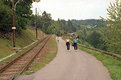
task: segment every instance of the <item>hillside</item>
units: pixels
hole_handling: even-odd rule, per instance
[[[88,25],[98,27],[104,27],[106,25],[104,23],[106,22],[100,19],[92,19],[80,20],[73,20],[75,19],[71,20],[73,22],[71,23],[76,23],[80,25]]]
[[[22,48],[28,45],[36,40],[35,37],[35,33],[34,29],[30,28],[25,29],[27,30],[22,30],[21,34],[17,35],[16,36],[16,47],[18,48]],[[12,45],[12,35],[11,37],[10,35],[11,39],[7,40],[9,39],[6,39],[0,38],[0,59],[4,57],[13,53],[12,49],[11,51]],[[39,39],[41,34],[40,31],[40,30],[38,31],[39,35]]]

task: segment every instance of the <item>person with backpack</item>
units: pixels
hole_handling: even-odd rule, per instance
[[[69,35],[66,40],[67,51],[68,50],[70,50],[70,42]]]
[[[74,50],[77,50],[77,38],[75,37],[73,41]]]

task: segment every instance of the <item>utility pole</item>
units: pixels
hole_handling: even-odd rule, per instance
[[[35,22],[36,34],[36,39],[38,39],[37,27],[37,7],[36,9],[36,18]]]
[[[56,36],[55,29],[55,24],[54,27],[54,33]]]
[[[12,26],[13,32],[13,47],[15,47],[15,28],[16,30],[15,23],[15,11],[14,4],[14,0],[13,1],[12,5],[13,7],[13,28]]]

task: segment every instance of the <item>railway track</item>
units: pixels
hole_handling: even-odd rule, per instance
[[[6,65],[0,69],[0,80],[14,80],[15,78],[16,77],[17,77],[23,73],[23,71],[25,71],[32,62],[33,62],[37,55],[38,55],[45,45],[50,38],[52,36],[47,36],[49,37],[46,37],[42,40],[37,42],[35,46],[34,46],[30,49],[26,51],[26,52],[19,56],[17,58],[10,62]]]

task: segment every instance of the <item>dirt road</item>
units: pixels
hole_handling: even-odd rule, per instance
[[[56,57],[53,61],[37,72],[31,75],[27,76],[22,76],[18,79],[21,80],[111,80],[110,76],[109,75],[108,70],[104,67],[100,61],[99,61],[94,57],[87,53],[80,50],[77,50],[75,51],[72,46],[71,49],[72,50],[67,51],[66,48],[65,43],[60,37],[60,40],[58,46],[58,53]]]

